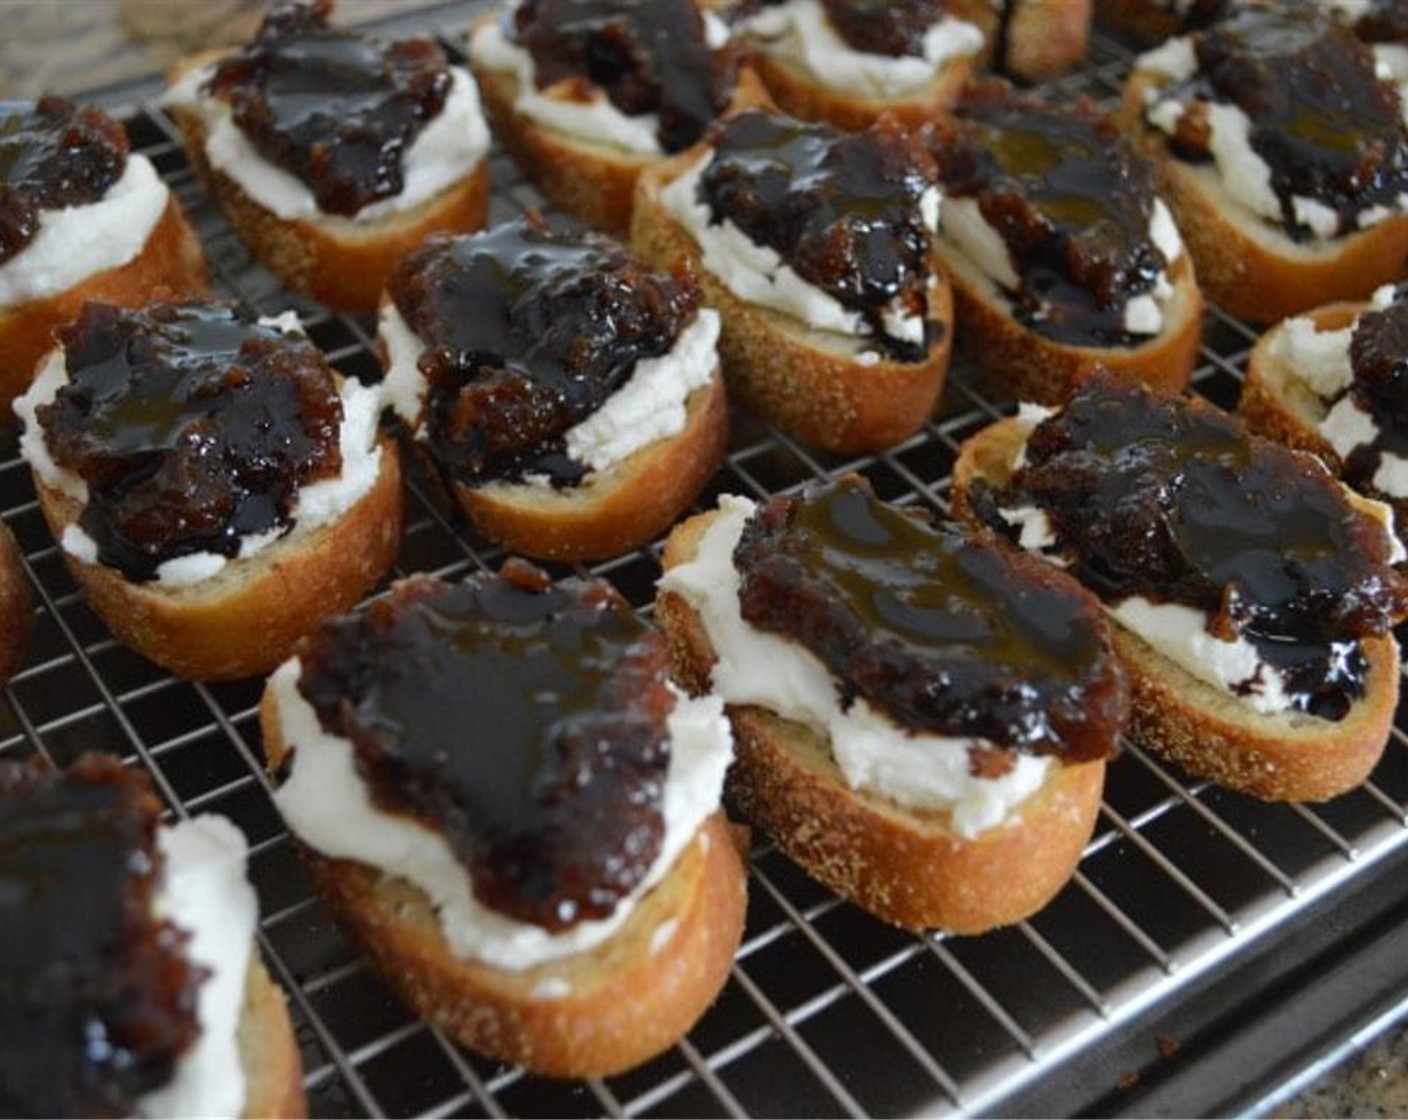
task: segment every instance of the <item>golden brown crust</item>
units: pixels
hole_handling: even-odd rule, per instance
[[[709,383],[692,394],[687,404],[686,426],[679,434],[656,441],[582,485],[555,491],[521,484],[496,483],[478,487],[457,484],[453,490],[464,514],[479,534],[513,552],[534,558],[564,562],[588,562],[612,558],[645,544],[671,525],[718,469],[727,446],[728,412],[722,377],[717,367]]]
[[[329,859],[302,848],[315,890],[369,956],[389,986],[421,1016],[476,1052],[553,1077],[607,1076],[638,1065],[677,1042],[712,1003],[726,979],[742,934],[747,882],[742,859],[722,811],[706,820],[664,879],[642,898],[621,929],[597,948],[515,973],[451,955],[429,902],[418,889],[352,861]],[[274,693],[266,689],[260,712],[269,771],[277,774],[288,755]],[[569,990],[562,996],[544,994],[565,983]]]
[[[130,582],[114,569],[81,561],[65,551],[64,560],[90,606],[118,640],[180,677],[204,680],[238,678],[268,672],[288,656],[298,638],[310,631],[324,616],[351,608],[394,562],[400,543],[402,516],[401,469],[397,445],[382,436],[380,473],[370,491],[341,517],[308,533],[279,541],[247,560],[234,562],[216,577],[190,587],[170,589]],[[73,498],[35,478],[41,510],[57,540],[82,509]]]
[[[301,1060],[283,994],[269,977],[256,949],[249,963],[244,1002],[237,1037],[241,1063],[247,1081],[246,1098],[243,1115],[251,1120],[262,1118],[296,1120],[307,1115],[307,1104],[302,1082]]]
[[[950,60],[928,83],[918,89],[893,98],[867,97],[853,91],[838,90],[820,82],[794,64],[787,57],[758,48],[750,54],[752,64],[778,106],[793,116],[806,120],[827,122],[841,129],[856,130],[866,127],[888,112],[908,127],[919,128],[950,108],[973,73],[973,60],[967,57]]]
[[[1088,49],[1091,14],[1091,0],[1007,0],[1009,9],[1005,56],[1001,61],[1003,72],[1027,82],[1041,82],[1056,78],[1071,71],[1084,62]]]
[[[25,572],[19,547],[8,525],[0,521],[0,686],[7,682],[22,662],[33,627],[34,613],[31,588]]]
[[[207,270],[201,246],[173,193],[141,251],[128,263],[93,274],[65,291],[0,312],[0,423],[14,424],[11,402],[28,388],[40,359],[54,347],[53,330],[75,319],[86,300],[100,300],[126,307],[139,307],[149,303],[158,289],[166,288],[171,299],[202,295],[208,290]]]
[[[1338,795],[1361,783],[1379,760],[1388,737],[1399,690],[1398,648],[1391,636],[1368,639],[1362,645],[1369,664],[1365,697],[1355,703],[1346,719],[1336,723],[1297,713],[1259,714],[1220,690],[1196,678],[1117,623],[1113,628],[1114,644],[1131,682],[1131,736],[1158,754],[1173,759],[1194,775],[1264,800],[1321,801]],[[984,429],[964,443],[954,468],[953,500],[956,516],[974,521],[970,494],[978,478],[1000,486],[1011,475],[1013,457],[1025,439],[1025,428],[1010,418]]]
[[[519,87],[515,73],[474,65],[473,71],[480,88],[481,98],[492,132],[545,197],[558,207],[596,228],[623,237],[629,229],[636,179],[644,169],[660,162],[663,157],[590,142],[550,128],[514,109]],[[769,104],[767,92],[757,74],[748,65],[741,68],[727,113]],[[498,18],[491,14],[480,19],[470,31],[471,38],[477,28]]]
[[[1079,347],[1049,340],[1024,327],[1011,313],[1006,299],[960,250],[942,241],[940,252],[952,276],[956,317],[962,338],[986,377],[1010,398],[1057,405],[1098,370],[1107,370],[1122,381],[1141,382],[1170,392],[1185,387],[1198,360],[1202,329],[1203,303],[1188,253],[1183,254],[1168,273],[1176,295],[1165,308],[1164,330],[1136,347]]]
[[[810,443],[843,454],[878,451],[899,442],[920,428],[933,410],[946,375],[952,340],[953,313],[951,288],[936,260],[937,283],[930,291],[927,319],[944,325],[923,361],[907,363],[884,358],[867,365],[858,361],[856,340],[809,328],[800,321],[741,300],[702,266],[700,249],[690,234],[666,212],[658,197],[662,189],[703,155],[705,148],[699,146],[643,172],[638,180],[636,207],[632,220],[631,247],[637,256],[657,267],[668,267],[683,259],[691,261],[705,294],[705,303],[719,310],[722,321],[719,352],[730,395],[769,422]]]
[[[1325,403],[1300,379],[1292,375],[1275,351],[1276,342],[1285,324],[1279,324],[1260,336],[1249,359],[1237,410],[1251,430],[1294,448],[1315,454],[1337,475],[1343,475],[1345,465],[1342,458],[1318,429],[1328,412]],[[1350,326],[1362,312],[1371,308],[1369,303],[1343,302],[1328,305],[1306,313],[1320,331],[1334,331]],[[1369,484],[1356,488],[1368,497],[1384,502],[1393,509],[1396,531],[1401,539],[1408,524],[1408,498],[1390,496]]]
[[[192,164],[240,238],[269,270],[290,286],[331,307],[352,313],[375,312],[388,276],[397,262],[434,233],[470,232],[482,228],[487,218],[489,182],[487,158],[482,159],[470,175],[413,208],[363,222],[331,217],[322,221],[281,219],[249,196],[235,181],[211,166],[205,154],[207,127],[200,113],[188,107],[173,105],[167,109],[181,131]],[[171,73],[172,83],[191,70],[209,63],[222,53],[217,50],[188,58]]]
[[[750,822],[766,830],[787,854],[821,882],[885,920],[913,930],[935,927],[966,935],[1023,920],[1044,906],[1070,877],[1093,830],[1103,788],[1105,763],[1053,764],[1042,788],[1018,807],[1008,822],[968,839],[952,830],[949,813],[901,808],[889,799],[849,788],[821,735],[757,706],[729,706],[737,753],[728,786]],[[697,612],[679,595],[666,590],[657,597],[655,618],[669,641],[675,674],[694,693],[706,691],[715,656]],[[663,558],[667,569],[691,559],[714,514],[706,512],[683,523],[670,535]]]
[[[1408,215],[1394,215],[1367,229],[1327,242],[1295,243],[1275,226],[1247,213],[1230,199],[1212,168],[1185,163],[1171,154],[1163,134],[1143,122],[1144,93],[1157,82],[1152,72],[1135,70],[1126,84],[1120,119],[1133,144],[1155,163],[1161,194],[1170,207],[1196,265],[1199,284],[1210,299],[1231,315],[1258,324],[1272,323],[1336,300],[1366,300],[1378,286],[1399,279],[1408,255]]]

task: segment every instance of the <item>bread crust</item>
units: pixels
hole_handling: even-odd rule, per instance
[[[750,53],[751,62],[776,104],[791,115],[806,120],[827,122],[841,129],[856,130],[867,127],[888,112],[909,128],[919,128],[950,108],[973,73],[974,65],[971,57],[954,58],[942,67],[929,82],[919,88],[894,97],[864,96],[854,91],[839,90],[819,81],[784,56],[756,47]]]
[[[1312,453],[1321,459],[1333,473],[1342,477],[1345,467],[1343,459],[1317,428],[1329,412],[1323,401],[1290,371],[1273,352],[1275,341],[1284,325],[1279,323],[1259,338],[1249,358],[1237,410],[1251,430],[1294,448]],[[1315,309],[1307,314],[1319,331],[1332,331],[1350,326],[1361,313],[1372,308],[1370,303],[1342,302]],[[1396,532],[1401,538],[1408,523],[1408,499],[1387,494],[1372,486],[1358,486],[1358,491],[1393,508]]]
[[[640,172],[664,159],[661,155],[641,153],[581,139],[546,126],[514,109],[519,86],[515,73],[470,64],[479,86],[484,110],[494,136],[549,201],[593,227],[624,238],[630,226],[635,184]],[[770,104],[767,89],[750,66],[741,66],[726,115]],[[472,37],[478,28],[499,18],[492,13],[477,20],[468,33]]]
[[[850,788],[821,734],[758,706],[730,705],[727,710],[734,728],[736,757],[728,779],[730,791],[748,820],[768,832],[785,852],[819,881],[887,922],[915,931],[934,927],[969,935],[1022,920],[1043,907],[1069,879],[1094,828],[1103,788],[1105,762],[1054,763],[1042,788],[1016,808],[1007,822],[969,838],[954,832],[947,812],[903,808],[885,797]],[[675,675],[690,692],[705,693],[716,657],[697,613],[680,595],[666,590],[656,598],[655,619],[668,638]],[[671,534],[663,556],[666,569],[690,560],[716,514],[706,513],[687,520]]]
[[[1172,154],[1162,133],[1143,122],[1144,94],[1157,83],[1152,72],[1135,70],[1126,83],[1120,119],[1132,143],[1155,163],[1161,194],[1170,207],[1197,268],[1198,281],[1205,293],[1227,313],[1256,324],[1270,324],[1333,301],[1367,300],[1378,286],[1399,279],[1408,256],[1408,215],[1392,215],[1372,227],[1326,242],[1295,243],[1278,228],[1245,211],[1229,197],[1214,169],[1185,163]]]
[[[354,861],[326,858],[299,844],[316,893],[365,951],[387,984],[418,1014],[467,1047],[501,1061],[521,1064],[536,1073],[561,1078],[608,1076],[644,1062],[682,1038],[713,1001],[727,978],[742,932],[747,897],[744,862],[721,810],[705,821],[662,881],[641,898],[621,928],[597,948],[514,973],[451,954],[429,901],[417,888]],[[289,755],[274,694],[267,689],[259,710],[269,770],[277,774]],[[571,989],[558,998],[540,994],[544,982],[565,982]]]
[[[343,516],[304,535],[280,540],[248,559],[231,562],[217,577],[189,587],[164,589],[152,583],[133,583],[106,565],[85,563],[64,550],[64,560],[88,603],[117,639],[178,676],[198,680],[234,679],[267,672],[287,658],[296,641],[326,616],[352,607],[394,562],[400,543],[402,519],[401,467],[397,445],[382,435],[380,470],[371,490]],[[79,502],[34,478],[41,509],[56,540],[81,512]]]
[[[0,522],[0,686],[8,681],[18,669],[24,657],[33,628],[34,616],[31,587],[27,578],[19,546],[7,523]]]
[[[1004,72],[1021,80],[1034,83],[1054,79],[1068,73],[1084,62],[1088,49],[1093,0],[1007,0],[1008,7],[1005,56],[998,61]]]
[[[54,347],[53,331],[76,318],[85,301],[99,300],[125,307],[141,307],[151,300],[155,291],[164,287],[173,299],[200,296],[208,291],[208,276],[202,247],[173,193],[142,249],[130,262],[94,273],[62,292],[0,311],[0,423],[12,425],[16,422],[10,404],[28,389],[40,359]]]
[[[343,220],[283,220],[248,195],[233,179],[211,166],[206,154],[207,126],[201,114],[188,106],[172,105],[167,109],[181,132],[191,163],[239,237],[264,266],[290,286],[335,309],[356,313],[375,312],[385,283],[396,263],[433,233],[470,232],[482,228],[487,218],[489,181],[487,157],[482,159],[468,176],[412,208],[359,223]],[[173,83],[186,73],[218,59],[225,51],[212,51],[193,56],[178,64],[170,76]]]
[[[477,487],[456,482],[452,490],[463,512],[477,533],[510,551],[534,558],[563,562],[589,562],[612,558],[645,544],[670,526],[718,470],[728,443],[728,411],[722,376],[717,365],[708,384],[695,391],[687,401],[685,426],[678,434],[657,440],[579,486],[556,490],[522,484],[496,482]]]
[[[730,395],[767,421],[816,446],[846,455],[878,451],[896,444],[920,428],[933,411],[946,376],[952,342],[953,306],[950,285],[936,257],[933,263],[937,283],[930,289],[927,319],[944,325],[923,360],[909,364],[883,357],[868,366],[857,361],[854,340],[811,328],[798,320],[739,299],[701,264],[701,251],[693,238],[662,206],[660,191],[699,159],[706,149],[697,147],[643,171],[638,181],[630,242],[634,254],[656,267],[667,268],[681,260],[690,260],[705,294],[705,303],[719,310],[721,318],[719,353]]]
[[[1187,385],[1198,359],[1204,306],[1188,253],[1183,253],[1168,272],[1175,296],[1165,307],[1164,330],[1137,346],[1100,348],[1075,346],[1050,340],[1025,327],[1011,313],[1010,304],[991,280],[957,247],[940,241],[940,253],[952,276],[956,317],[961,337],[985,377],[1010,398],[1058,405],[1097,371],[1108,371],[1125,383],[1143,382],[1158,389],[1176,391]]]
[[[302,1083],[302,1064],[283,994],[270,978],[255,948],[249,962],[242,1012],[237,1037],[240,1060],[246,1079],[246,1097],[243,1115],[251,1120],[262,1118],[295,1120],[307,1114],[306,1098]]]
[[[1131,682],[1131,737],[1197,776],[1259,799],[1278,801],[1323,801],[1358,786],[1376,766],[1388,738],[1399,691],[1398,646],[1389,635],[1364,640],[1363,647],[1369,666],[1365,695],[1338,724],[1299,713],[1261,714],[1192,675],[1112,619],[1113,644]],[[971,501],[972,484],[979,479],[1001,486],[1011,475],[1013,458],[1027,432],[1015,418],[995,423],[964,442],[954,468],[953,501],[956,516],[976,524]]]

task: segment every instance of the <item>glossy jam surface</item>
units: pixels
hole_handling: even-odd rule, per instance
[[[437,460],[455,481],[470,483],[538,474],[561,486],[579,482],[587,469],[566,455],[565,433],[598,409],[629,378],[638,361],[668,353],[699,307],[698,289],[689,275],[653,272],[629,256],[619,244],[601,235],[559,233],[524,218],[481,234],[433,239],[399,264],[388,285],[399,312],[427,348],[418,365],[428,381],[426,432]]]
[[[975,199],[986,223],[1001,235],[1022,286],[1010,295],[1017,318],[1037,334],[1071,346],[1133,346],[1147,338],[1125,332],[1124,307],[1132,297],[1150,292],[1169,263],[1148,235],[1155,194],[1151,168],[1127,149],[1113,120],[1087,103],[1054,103],[1037,96],[1018,94],[1002,81],[971,87],[950,123],[937,125],[932,141],[947,196]]]
[[[675,702],[668,688],[666,646],[604,581],[568,580],[554,585],[543,572],[521,561],[509,561],[498,576],[477,576],[453,586],[425,576],[411,577],[361,613],[325,623],[304,649],[299,687],[327,731],[353,742],[357,766],[380,808],[413,816],[441,832],[472,876],[476,898],[499,913],[552,930],[606,915],[641,882],[659,851],[664,828],[660,806],[669,760],[666,720]]]
[[[428,38],[384,43],[328,26],[332,0],[303,3],[279,0],[268,14],[254,41],[220,63],[206,89],[230,104],[235,121],[261,155],[307,184],[323,212],[351,217],[371,202],[397,195],[403,189],[403,154],[425,125],[442,110],[452,82],[442,51]]]
[[[1338,213],[1341,231],[1354,230],[1359,213],[1376,205],[1395,206],[1399,194],[1408,190],[1408,135],[1396,84],[1376,77],[1374,55],[1349,29],[1336,25],[1313,5],[1246,8],[1192,37],[1199,69],[1190,80],[1167,91],[1183,100],[1192,98],[1236,104],[1251,121],[1250,145],[1270,169],[1270,185],[1279,200],[1287,233],[1302,239],[1309,231],[1298,220],[1292,199],[1298,197],[1313,200]],[[1172,145],[1177,155],[1194,160],[1209,158],[1206,113],[1195,104],[1180,119]]]
[[[53,460],[87,481],[90,496],[78,523],[97,544],[99,560],[137,581],[153,579],[162,562],[199,552],[236,556],[245,535],[287,531],[300,486],[339,473],[342,406],[330,367],[311,341],[259,325],[234,308],[219,304],[153,305],[138,312],[90,302],[76,321],[60,331],[70,381],[37,415]]]
[[[1388,564],[1389,539],[1380,522],[1350,506],[1343,490],[1317,460],[1246,434],[1237,422],[1206,403],[1096,381],[1078,391],[1059,414],[1037,425],[1027,444],[1027,465],[1016,472],[997,500],[1004,509],[1036,506],[1045,512],[1070,571],[1108,602],[1136,595],[1206,612],[1208,633],[1224,639],[1247,638],[1270,663],[1296,665],[1292,686],[1299,708],[1338,719],[1362,690],[1364,665],[1353,644],[1360,638],[1383,633],[1408,610],[1408,584]]]
[[[881,503],[856,479],[773,500],[746,525],[734,558],[741,577],[740,601],[743,618],[756,627],[791,636],[823,660],[849,698],[861,696],[906,728],[943,735],[981,738],[1007,750],[1049,753],[1076,759],[1106,756],[1125,714],[1124,681],[1107,646],[1104,625],[1094,601],[1051,565]]]
[[[41,211],[86,205],[100,200],[124,172],[129,148],[127,134],[111,117],[95,106],[79,108],[65,99],[49,95],[36,102],[0,101],[0,265],[24,250],[38,231]]]
[[[1351,337],[1350,357],[1353,376],[1349,391],[1358,407],[1374,419],[1377,431],[1374,441],[1353,450],[1345,464],[1345,479],[1359,490],[1370,486],[1386,454],[1408,459],[1408,295],[1401,286],[1394,302],[1384,309],[1369,311],[1361,315]]]
[[[152,916],[152,901],[161,868],[155,835],[161,806],[144,775],[122,767],[114,756],[85,754],[66,774],[49,770],[40,763],[0,760],[0,1113],[9,1116],[132,1116],[137,1098],[169,1081],[176,1059],[196,1039],[195,990],[205,975],[182,957],[185,934]]]
[[[614,106],[628,116],[659,114],[658,140],[665,152],[676,152],[696,142],[729,103],[737,71],[737,54],[730,47],[715,51],[709,47],[699,6],[694,0],[522,0],[509,25],[510,37],[533,56],[536,86],[544,88],[575,81],[585,83],[580,95],[586,100],[593,87],[604,92]]]
[[[936,179],[936,167],[924,145],[890,121],[851,133],[753,110],[720,124],[711,135],[715,153],[701,175],[699,193],[717,221],[730,220],[757,244],[769,246],[802,277],[861,315],[881,344],[902,360],[920,360],[925,347],[891,337],[885,330],[885,317],[901,307],[907,315],[925,315],[931,271],[931,241],[921,213],[920,198]]]

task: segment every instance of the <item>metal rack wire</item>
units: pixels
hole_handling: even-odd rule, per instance
[[[1015,927],[976,938],[917,937],[885,926],[818,887],[765,842],[752,852],[748,926],[726,989],[686,1040],[640,1070],[575,1085],[545,1081],[468,1054],[416,1019],[388,994],[315,901],[269,796],[255,715],[262,681],[209,685],[177,681],[114,642],[80,599],[38,511],[30,480],[10,437],[0,445],[0,510],[20,540],[39,606],[33,647],[0,703],[0,755],[41,752],[62,765],[87,748],[113,749],[149,771],[174,814],[224,812],[243,828],[252,843],[251,874],[261,900],[260,947],[289,996],[315,1115],[883,1115],[989,1111],[1280,927],[1408,845],[1408,741],[1403,710],[1383,761],[1366,786],[1324,806],[1264,805],[1194,781],[1131,745],[1112,768],[1099,824],[1074,880],[1046,911]],[[921,432],[882,455],[849,460],[818,454],[740,414],[725,465],[698,504],[703,509],[724,491],[762,496],[854,468],[868,477],[882,497],[945,509],[951,466],[960,442],[1002,412],[960,359],[943,406]],[[193,217],[222,290],[264,314],[294,307],[337,366],[350,376],[376,376],[369,321],[333,314],[289,293],[252,261],[197,185],[168,118],[150,103],[128,117],[134,149],[149,154]],[[469,535],[424,479],[412,477],[404,545],[393,577],[423,570],[451,578],[501,558]],[[1232,406],[1255,331],[1211,309],[1195,387],[1221,405]],[[1116,45],[1097,39],[1093,65],[1063,84],[1064,92],[1107,99],[1116,92],[1129,58]],[[647,607],[659,569],[657,550],[648,549],[590,569],[611,579],[637,607]],[[505,157],[492,163],[494,220],[542,202]]]

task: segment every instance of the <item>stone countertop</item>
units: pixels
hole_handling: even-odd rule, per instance
[[[263,0],[0,0],[0,17],[6,30],[0,38],[0,97],[33,97],[44,91],[66,92],[98,89],[157,74],[186,52],[223,42],[236,42],[250,33],[265,5]],[[1408,1026],[1399,1026],[1311,1086],[1275,1107],[1277,1117],[1408,1117]],[[339,0],[339,21],[353,23],[405,14],[428,5],[410,0]]]

